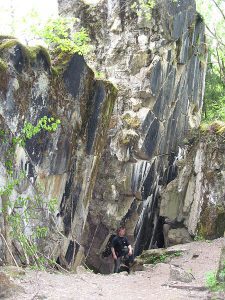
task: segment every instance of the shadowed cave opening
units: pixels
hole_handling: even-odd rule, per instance
[[[152,195],[152,203],[150,207],[146,209],[143,218],[142,225],[135,228],[133,236],[129,235],[128,238],[132,245],[135,257],[141,254],[145,250],[165,247],[164,235],[163,230],[164,232],[165,217],[159,215],[159,205],[161,197],[157,189],[157,185],[155,183],[153,174],[155,170],[155,166],[154,163],[146,179],[142,193],[142,200],[147,199],[149,195]],[[97,273],[109,274],[112,270],[113,262],[111,251],[111,243],[115,234],[110,234],[108,227],[103,230],[103,225],[98,228],[95,239],[100,248],[103,243],[104,237],[106,240],[108,234],[108,240],[104,243],[105,245],[99,253],[95,253],[93,258],[89,257],[86,263],[90,269]],[[173,153],[168,157],[168,168],[163,172],[161,182],[162,185],[166,185],[177,176],[177,169],[174,163],[177,154]],[[138,203],[135,198],[127,212],[121,220],[121,225],[126,225],[133,216],[133,211],[138,211],[139,207]],[[182,224],[173,223],[173,227],[180,227]],[[90,238],[90,242],[93,238],[93,234]],[[96,231],[93,229],[92,234]],[[109,267],[105,266],[109,263]],[[111,265],[111,271],[109,270]],[[101,267],[96,267],[98,265]]]

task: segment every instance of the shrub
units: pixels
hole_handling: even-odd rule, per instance
[[[38,37],[42,38],[49,48],[52,51],[57,54],[62,52],[65,53],[77,53],[81,55],[88,53],[89,49],[89,44],[90,40],[86,29],[82,28],[74,33],[73,30],[74,25],[78,19],[72,18],[64,18],[60,17],[56,19],[50,19],[46,25],[40,31],[33,27],[33,31]]]

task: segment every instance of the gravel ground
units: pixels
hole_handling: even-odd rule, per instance
[[[104,299],[111,300],[120,300],[124,299],[129,300],[145,299],[152,300],[172,300],[195,299],[225,299],[225,294],[212,295],[205,287],[205,276],[207,271],[214,271],[217,269],[222,245],[225,245],[225,239],[221,238],[210,242],[193,242],[188,244],[175,246],[171,248],[184,250],[183,255],[172,259],[169,263],[160,263],[154,266],[151,265],[147,266],[145,271],[141,271],[128,275],[125,273],[106,275],[94,274],[81,268],[78,274],[49,273],[42,271],[35,271],[27,270],[26,274],[14,280],[16,284],[23,287],[25,292],[10,298],[11,299],[25,299],[30,299],[79,300],[99,300]],[[185,283],[178,281],[171,281],[170,276],[170,264],[177,265],[193,275],[194,279],[191,283]]]

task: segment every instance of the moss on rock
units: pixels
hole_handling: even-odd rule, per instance
[[[144,265],[161,263],[165,263],[169,262],[172,258],[180,256],[184,253],[185,250],[180,250],[182,249],[177,250],[171,249],[166,249],[160,248],[158,249],[152,249],[143,251],[143,253],[139,256],[136,257],[134,265],[132,266],[132,270],[143,270]]]
[[[221,134],[225,133],[225,122],[221,121],[214,121],[210,123],[202,123],[200,127],[200,132],[203,134],[211,133],[211,134],[215,133],[217,134]]]
[[[8,74],[7,69],[8,71],[8,65],[4,60],[0,58],[0,78],[1,76],[0,85],[0,90],[4,92],[5,93],[7,92],[8,82]]]
[[[8,39],[4,40],[2,43],[1,41],[0,48],[0,53],[4,51],[5,50],[7,50],[17,45],[18,44],[20,44],[21,45],[18,40],[14,39]]]
[[[225,207],[221,205],[205,205],[203,208],[200,221],[198,225],[198,235],[199,235],[207,239],[211,239],[218,238],[223,236],[225,231]]]
[[[8,66],[6,62],[0,58],[0,72],[6,72],[7,70]]]
[[[127,145],[135,145],[137,143],[139,135],[138,137],[138,135],[134,130],[130,129],[126,130],[125,128],[124,130],[122,130],[120,134],[119,139],[118,139],[120,144]]]
[[[10,48],[11,49],[17,46],[19,47],[22,53],[24,60],[24,61],[26,64],[29,63],[29,53],[28,48],[23,45],[16,39],[6,39],[0,43],[0,53],[1,57],[5,57],[5,53],[7,56],[7,51],[8,53]]]
[[[66,69],[72,57],[72,55],[70,54],[64,54],[63,56],[59,56],[54,59],[53,61],[53,65],[51,69],[52,70],[52,74],[57,77],[58,76],[60,76]]]
[[[37,58],[37,55],[40,54],[45,58],[48,65],[51,66],[51,61],[50,56],[47,49],[42,46],[28,47],[27,47],[20,43],[17,39],[13,38],[14,37],[9,38],[6,36],[1,36],[0,39],[0,54],[2,54],[7,51],[7,50],[16,46],[19,46],[25,59],[28,63],[34,62]]]
[[[125,113],[122,117],[123,122],[124,120],[125,126],[126,124],[128,128],[133,128],[135,129],[140,127],[141,123],[140,119],[136,116],[133,116],[129,113]]]
[[[30,47],[27,48],[28,52],[29,53],[27,53],[30,60],[31,61],[37,60],[36,59],[38,54],[42,55],[46,60],[46,61],[50,67],[51,65],[51,60],[48,50],[42,46],[38,45],[40,46]]]
[[[10,35],[0,35],[0,41],[7,39],[14,39],[16,38]]]

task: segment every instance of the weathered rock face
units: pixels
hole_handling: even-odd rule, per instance
[[[186,233],[180,235],[184,238],[188,231],[189,235],[202,237],[211,239],[220,237],[224,235],[225,227],[225,193],[224,189],[225,177],[225,156],[224,133],[215,133],[211,128],[210,131],[205,133],[199,133],[200,137],[196,137],[192,145],[187,147],[182,159],[177,162],[178,168],[178,177],[167,185],[166,189],[162,193],[162,197],[160,207],[160,215],[169,218],[177,225],[178,229],[171,229],[169,232],[169,244],[179,243],[177,239],[172,239],[173,231],[181,230],[184,225],[187,229]]]
[[[112,112],[116,95],[116,90],[111,83],[94,80],[94,74],[86,64],[82,56],[75,55],[70,59],[62,73],[58,74],[51,68],[48,56],[42,48],[32,49],[25,48],[15,40],[2,37],[0,47],[1,64],[0,75],[0,120],[1,136],[0,151],[1,155],[0,170],[0,185],[2,189],[10,180],[7,171],[7,155],[13,136],[20,134],[24,125],[24,121],[28,121],[35,125],[42,116],[51,116],[61,119],[61,124],[55,133],[51,133],[43,131],[26,142],[25,147],[17,146],[14,156],[15,168],[14,177],[22,171],[26,173],[27,179],[22,181],[14,190],[10,199],[14,203],[20,196],[29,198],[27,205],[32,207],[32,201],[36,201],[37,187],[41,185],[41,195],[49,200],[54,197],[58,202],[58,210],[53,217],[46,208],[41,207],[43,213],[41,219],[34,221],[27,225],[24,219],[25,233],[29,236],[36,225],[44,225],[52,229],[50,236],[46,239],[45,252],[63,260],[65,265],[72,266],[76,257],[81,250],[80,244],[81,236],[88,212],[89,203],[94,185],[100,158],[104,147],[110,116]],[[26,209],[26,207],[13,207],[12,202],[8,210],[11,215],[15,209]],[[4,226],[3,213],[0,214],[1,225],[0,230],[4,234]],[[0,199],[0,208],[4,207],[4,198],[3,195]],[[1,239],[0,249],[6,247]],[[4,257],[4,251],[0,255]]]
[[[53,116],[61,119],[61,124],[55,133],[42,132],[26,142],[25,147],[17,147],[14,157],[16,165],[14,175],[24,169],[28,178],[20,183],[11,196],[13,202],[22,195],[34,199],[37,187],[41,185],[42,192],[49,200],[53,197],[57,198],[59,209],[55,216],[51,215],[45,206],[38,221],[23,225],[28,236],[40,222],[50,228],[51,233],[43,245],[44,251],[65,267],[75,268],[84,253],[86,262],[98,271],[106,273],[112,270],[108,260],[100,258],[110,236],[119,223],[126,224],[128,236],[135,247],[135,254],[155,246],[164,247],[163,224],[166,217],[172,220],[173,225],[168,233],[169,244],[188,242],[197,232],[207,237],[220,237],[224,229],[224,168],[218,165],[224,163],[224,154],[214,150],[215,141],[211,144],[202,140],[197,143],[186,154],[177,150],[189,130],[199,126],[204,88],[204,81],[207,53],[205,44],[204,25],[196,12],[194,0],[158,1],[153,10],[137,13],[131,1],[107,0],[85,1],[60,0],[61,14],[73,15],[80,18],[80,24],[89,30],[95,51],[87,58],[89,64],[119,87],[115,106],[116,90],[111,84],[93,79],[94,75],[80,55],[72,56],[63,72],[57,75],[52,69],[47,55],[41,47],[35,50],[27,49],[14,40],[1,39],[0,50],[0,149],[1,157],[0,187],[4,187],[8,179],[7,170],[7,155],[13,136],[20,133],[26,120],[35,124],[42,116]],[[5,256],[5,244],[0,238],[0,258]],[[5,219],[0,215],[0,226],[3,233]],[[223,149],[223,143],[218,141],[218,149]],[[176,160],[185,156],[188,162]],[[4,206],[5,200],[2,196],[0,206]],[[12,207],[9,214],[17,208]]]
[[[95,49],[93,56],[88,58],[89,63],[118,86],[119,92],[108,132],[108,146],[102,157],[91,204],[83,242],[88,253],[87,262],[98,270],[105,272],[109,271],[107,263],[99,258],[99,253],[103,250],[112,231],[121,222],[126,223],[130,240],[135,242],[135,254],[152,247],[158,239],[158,244],[164,245],[158,233],[162,231],[162,222],[158,219],[159,213],[159,207],[158,203],[160,188],[175,178],[176,168],[172,165],[178,150],[178,145],[190,129],[199,125],[203,97],[206,54],[204,26],[200,17],[196,12],[195,2],[191,0],[167,1],[157,1],[156,5],[152,11],[139,13],[133,7],[133,1],[106,0],[86,1],[59,0],[59,5],[62,15],[73,16],[80,18],[81,25],[88,29]]]

